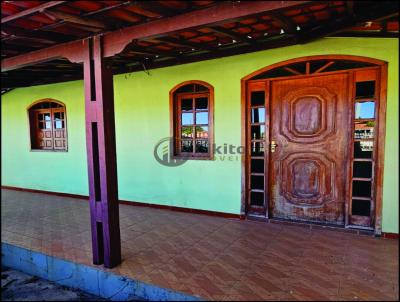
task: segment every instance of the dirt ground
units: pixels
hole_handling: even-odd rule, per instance
[[[1,300],[4,301],[107,301],[107,300],[78,290],[62,286],[55,283],[26,274],[12,269],[2,268],[1,277]]]

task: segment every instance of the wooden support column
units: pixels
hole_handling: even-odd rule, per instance
[[[85,96],[86,130],[86,139],[88,168],[92,240],[93,264],[104,264],[106,268],[111,268],[121,263],[121,247],[119,221],[119,214],[117,180],[116,154],[114,108],[112,70],[105,65],[102,52],[103,46],[102,36],[96,36],[91,39],[85,40],[84,76]]]

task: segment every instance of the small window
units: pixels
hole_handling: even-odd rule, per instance
[[[66,115],[65,106],[57,102],[50,100],[45,100],[34,104],[34,105],[29,108],[28,112],[29,116],[30,128],[31,150],[51,150],[55,151],[58,150],[63,151],[67,150],[66,120]]]
[[[174,155],[180,157],[189,158],[212,159],[213,155],[212,147],[213,143],[213,89],[211,85],[203,82],[191,82],[185,84],[184,82],[171,92],[172,102],[171,112],[173,115],[174,151]]]

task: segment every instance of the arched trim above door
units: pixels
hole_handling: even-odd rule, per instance
[[[317,55],[315,56],[309,56],[291,59],[273,64],[260,69],[242,78],[243,81],[272,78],[291,76],[298,76],[326,72],[335,72],[335,71],[361,68],[386,65],[388,62],[372,58],[360,56],[346,55]]]

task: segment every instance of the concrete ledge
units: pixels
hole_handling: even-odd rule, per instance
[[[153,301],[200,301],[198,297],[193,296],[149,284],[109,272],[100,270],[89,266],[72,262],[2,242],[2,265],[8,267],[63,285],[80,289],[86,292],[115,301],[123,301],[135,299],[141,299]]]

